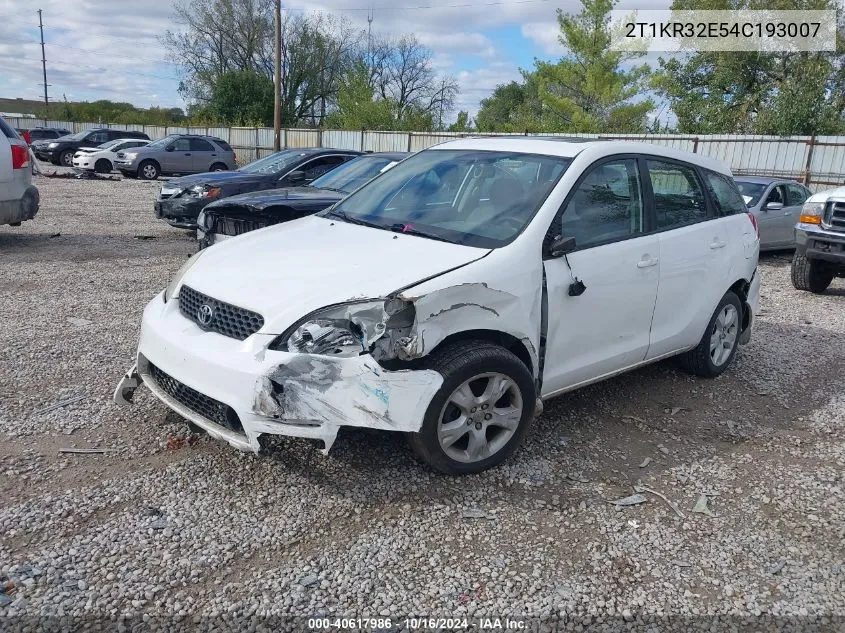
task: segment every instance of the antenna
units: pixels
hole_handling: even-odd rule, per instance
[[[372,68],[372,40],[371,27],[374,17],[374,11],[372,7],[368,9],[367,19],[368,23],[368,33],[367,38],[368,46],[368,50],[367,52],[370,68]]]

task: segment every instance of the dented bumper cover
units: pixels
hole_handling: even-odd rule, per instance
[[[259,435],[274,434],[322,440],[326,452],[330,449],[341,425],[407,432],[419,431],[428,404],[443,382],[440,373],[430,370],[386,371],[368,354],[344,358],[283,352],[267,349],[276,335],[257,333],[242,341],[199,329],[159,295],[145,308],[136,364],[123,378],[115,391],[114,400],[119,404],[130,402],[135,389],[143,383],[167,406],[204,429],[211,435],[243,450],[259,451]],[[238,424],[226,428],[207,415],[211,407],[228,407],[237,417]],[[159,384],[153,376],[153,366],[171,378],[167,385]]]

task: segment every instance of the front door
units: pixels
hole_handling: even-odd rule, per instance
[[[162,171],[169,173],[176,173],[183,174],[192,173],[193,169],[192,158],[192,154],[190,146],[190,138],[185,137],[181,137],[174,140],[168,148],[173,148],[168,151],[161,153]]]
[[[649,345],[649,333],[657,294],[659,270],[658,236],[646,234],[649,229],[638,162],[634,157],[608,159],[590,167],[567,198],[550,230],[549,234],[575,238],[575,250],[566,256],[545,261],[548,314],[546,349],[543,376],[543,396],[549,395],[613,373],[643,361]]]

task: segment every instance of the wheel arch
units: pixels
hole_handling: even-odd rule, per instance
[[[441,350],[446,346],[461,342],[472,341],[483,341],[493,343],[510,351],[525,365],[530,373],[536,378],[537,374],[537,365],[535,356],[531,352],[526,342],[504,331],[488,329],[470,329],[452,333],[445,337],[423,356],[409,361],[403,361],[396,359],[381,362],[387,369],[411,368],[420,364],[422,360]]]
[[[748,295],[751,284],[751,280],[740,278],[731,285],[726,292],[730,291],[737,295],[740,300],[742,309],[741,320],[741,332],[745,333],[751,323],[751,309],[748,303]]]

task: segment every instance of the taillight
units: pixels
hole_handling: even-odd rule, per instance
[[[28,145],[32,143],[30,132],[28,131],[23,131],[22,136],[24,140]]]
[[[757,238],[759,238],[760,234],[758,222],[756,218],[753,214],[754,213],[747,213],[747,214],[752,224],[756,234]]]
[[[30,166],[29,151],[27,147],[14,144],[11,145],[12,159],[12,163],[13,169],[18,169],[25,168]]]

